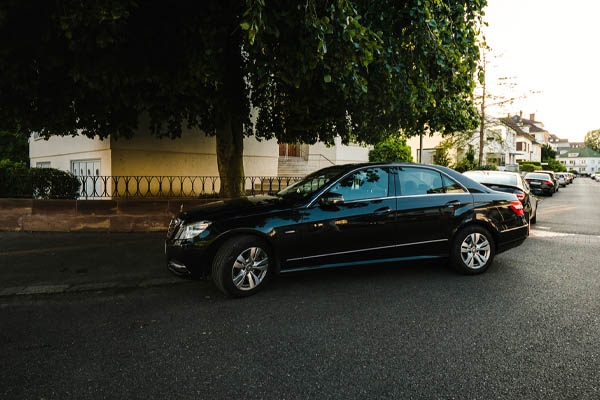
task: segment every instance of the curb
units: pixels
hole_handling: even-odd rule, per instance
[[[190,282],[191,281],[179,278],[156,278],[152,279],[147,279],[139,281],[113,282],[86,283],[80,284],[31,285],[27,286],[21,286],[5,288],[0,288],[0,298],[4,297],[34,295],[41,295],[98,291],[109,289],[138,288],[146,288]]]

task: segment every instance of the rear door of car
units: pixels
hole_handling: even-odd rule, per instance
[[[449,252],[449,241],[453,229],[471,208],[472,196],[466,189],[453,179],[432,168],[412,167],[398,167],[397,172],[399,188],[399,195],[397,199],[397,225],[399,244],[398,253],[400,257],[443,255]]]
[[[330,206],[321,205],[318,199],[303,211],[301,227],[302,239],[301,243],[303,256],[300,262],[303,267],[309,267],[333,264],[370,261],[388,257],[393,253],[396,242],[395,231],[395,213],[396,209],[395,184],[390,168],[386,167],[366,167],[348,174],[325,192],[341,194],[344,198],[343,203]]]

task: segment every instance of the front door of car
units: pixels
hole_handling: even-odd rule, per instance
[[[468,205],[472,203],[472,196],[456,182],[434,169],[419,167],[398,167],[396,176],[398,177],[399,195],[397,199],[397,236],[399,240],[398,257],[446,255],[449,250],[449,241],[452,229],[469,209]]]
[[[396,203],[394,181],[389,169],[384,167],[367,167],[348,174],[335,184],[309,207],[304,210],[301,228],[303,258],[301,262],[304,267],[374,260],[387,257],[393,254],[395,242],[394,229]]]

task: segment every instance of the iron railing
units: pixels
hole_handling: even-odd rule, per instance
[[[77,176],[81,183],[79,197],[83,199],[122,198],[203,198],[218,197],[221,189],[221,178],[217,176]],[[240,179],[247,195],[262,194],[270,194],[275,193],[299,181],[304,177],[249,176]]]

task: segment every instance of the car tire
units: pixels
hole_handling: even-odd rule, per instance
[[[223,243],[217,251],[212,264],[212,279],[217,288],[227,295],[233,297],[245,297],[255,294],[265,286],[271,276],[274,259],[270,248],[266,242],[260,238],[252,235],[236,236]]]
[[[530,221],[532,225],[533,224],[536,224],[537,220],[537,210],[536,212],[533,216]]]
[[[459,231],[453,238],[451,252],[451,263],[454,269],[461,274],[472,275],[483,273],[489,268],[493,261],[495,253],[495,244],[492,234],[486,229],[480,226],[473,225],[465,228]],[[487,251],[483,250],[487,242]]]

